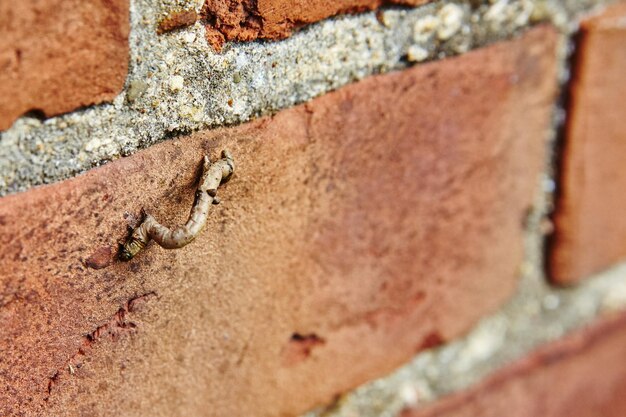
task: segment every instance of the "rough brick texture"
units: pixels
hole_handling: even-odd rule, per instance
[[[73,0],[22,0],[0,2],[0,130],[8,128],[16,118],[29,111],[36,111],[48,116],[70,111],[80,107],[113,99],[121,90],[127,73],[128,59],[129,6],[127,0],[97,0],[93,1]]]
[[[325,0],[206,0],[203,10],[203,16],[208,24],[208,41],[218,48],[224,40],[249,41],[259,38],[268,39],[278,39],[288,37],[294,28],[342,13],[352,13],[375,9],[381,6],[390,4],[414,6],[429,2],[429,0],[347,0],[341,1]]]
[[[538,189],[555,86],[554,30],[541,26],[512,41],[393,74],[370,78],[281,113],[240,126],[202,132],[163,143],[70,180],[1,199],[0,208],[0,376],[0,414],[111,415],[277,416],[298,414],[368,380],[386,374],[425,347],[456,337],[505,301],[514,290],[522,257],[522,235],[526,214]],[[128,264],[113,259],[117,240],[125,237],[125,212],[138,214],[142,206],[168,225],[181,222],[187,217],[203,153],[215,155],[221,148],[230,148],[239,167],[234,179],[221,189],[222,204],[212,209],[206,230],[190,246],[169,252],[153,244]]]
[[[626,3],[622,3],[583,23],[572,84],[560,183],[560,195],[555,216],[556,231],[551,254],[551,275],[557,283],[571,283],[606,268],[614,263],[626,258],[626,173],[626,107],[623,102],[626,95]]]
[[[624,362],[626,355],[626,313],[606,319],[588,328],[545,346],[514,364],[498,372],[472,389],[445,398],[433,406],[420,410],[407,410],[400,417],[538,417],[623,417],[626,413],[626,366]]]

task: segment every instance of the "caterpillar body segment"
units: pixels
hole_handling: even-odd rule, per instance
[[[207,155],[204,158],[204,172],[198,188],[199,191],[207,192],[210,196],[215,197],[219,185],[229,181],[235,169],[234,161],[229,151],[225,150],[222,153],[222,158],[214,163],[211,163]]]
[[[149,241],[153,240],[162,247],[166,249],[175,249],[183,247],[192,242],[202,230],[206,223],[210,206],[214,204],[219,204],[219,200],[216,195],[219,185],[229,181],[233,174],[235,166],[234,161],[230,153],[224,149],[221,159],[212,164],[206,155],[204,159],[203,172],[189,217],[185,225],[171,229],[159,223],[152,215],[144,213],[144,218],[140,225],[133,229],[132,234],[120,248],[119,255],[120,259],[126,261],[131,259],[144,249]]]

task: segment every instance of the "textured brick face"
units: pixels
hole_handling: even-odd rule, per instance
[[[279,114],[237,127],[204,132],[165,142],[71,180],[3,198],[0,211],[0,315],[0,381],[0,414],[48,412],[52,415],[126,415],[263,416],[294,415],[370,379],[384,375],[423,348],[458,336],[485,314],[500,306],[514,290],[522,255],[523,222],[538,187],[555,85],[554,31],[542,26],[517,39],[458,57],[383,76],[373,77]],[[142,206],[168,225],[183,221],[189,211],[202,154],[229,147],[237,161],[238,173],[219,193],[224,203],[212,209],[206,230],[190,246],[170,252],[153,245],[128,264],[113,260],[111,249],[125,234],[124,212],[138,213]]]
[[[429,0],[344,0],[340,1],[326,0],[206,0],[203,11],[203,15],[207,20],[208,40],[213,46],[220,47],[223,40],[251,41],[258,38],[269,39],[278,39],[288,37],[294,28],[321,20],[328,17],[343,13],[351,13],[375,9],[383,5],[397,4],[411,6],[415,6],[429,2]]]
[[[626,413],[626,367],[623,360],[626,355],[626,313],[610,318],[544,347],[513,365],[500,371],[473,389],[445,398],[435,405],[421,410],[407,410],[400,417],[538,417],[623,417]]]
[[[551,271],[553,279],[560,283],[571,283],[608,267],[626,257],[626,170],[626,106],[623,101],[626,94],[626,2],[608,9],[605,13],[583,23],[578,55],[575,64],[560,183],[560,195],[555,216],[556,232],[551,254]]]
[[[96,0],[92,1],[74,0],[21,0],[0,2],[0,130],[8,128],[16,118],[29,111],[40,111],[48,116],[70,111],[79,107],[110,100],[120,92],[126,76],[128,62],[129,0]]]

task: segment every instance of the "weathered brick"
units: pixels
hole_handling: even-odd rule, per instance
[[[624,101],[626,88],[626,2],[610,7],[606,12],[583,23],[581,31],[571,88],[559,186],[559,196],[555,216],[555,233],[550,255],[551,276],[556,282],[564,284],[576,282],[582,278],[604,269],[626,257],[626,192],[626,116]]]
[[[128,62],[129,0],[101,0],[93,1],[71,0],[21,0],[0,2],[0,129],[7,129],[16,118],[29,111],[43,112],[47,116],[70,111],[83,106],[110,100],[121,91],[127,72]]]
[[[572,335],[543,347],[512,365],[498,372],[473,388],[443,399],[432,406],[417,410],[406,410],[400,417],[504,417],[623,417],[626,413],[626,365],[624,361],[626,354],[626,313],[614,317],[608,318]]]
[[[294,28],[321,20],[328,17],[345,13],[352,13],[373,10],[383,5],[396,4],[400,5],[415,6],[429,2],[431,0],[344,0],[340,2],[329,0],[260,0],[256,1],[248,0],[206,0],[203,9],[203,16],[207,23],[207,38],[212,45],[219,48],[225,40],[248,41],[259,38],[266,39],[280,39],[289,36]]]
[[[541,26],[516,39],[453,58],[382,76],[372,77],[278,114],[236,127],[205,131],[165,142],[70,180],[1,199],[0,214],[0,364],[0,414],[32,413],[103,415],[295,415],[365,381],[384,375],[425,347],[456,337],[506,300],[514,290],[522,257],[523,224],[539,183],[555,85],[554,30]],[[168,225],[183,221],[190,207],[202,155],[229,147],[239,167],[234,179],[219,190],[223,203],[213,208],[205,231],[190,246],[170,252],[153,245],[128,264],[115,261],[109,249],[125,236],[124,212],[138,213],[142,206]]]

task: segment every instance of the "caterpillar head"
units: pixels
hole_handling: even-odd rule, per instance
[[[119,256],[120,260],[124,261],[128,261],[135,257],[144,247],[145,245],[140,241],[131,237],[126,243],[120,244],[119,252]]]

